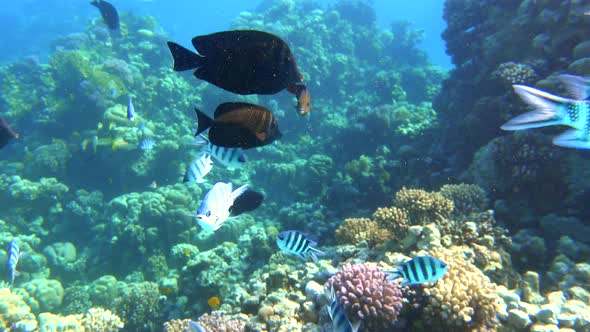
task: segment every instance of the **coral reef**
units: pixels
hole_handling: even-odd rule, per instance
[[[365,218],[349,218],[344,220],[342,224],[336,229],[336,241],[340,244],[357,244],[362,241],[366,241],[371,246],[383,243],[392,237],[391,233],[386,229],[380,227],[375,221]]]

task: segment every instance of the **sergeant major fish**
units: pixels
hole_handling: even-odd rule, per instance
[[[332,320],[333,330],[335,332],[354,332],[358,331],[360,324],[360,320],[355,321],[355,323],[352,323],[347,316],[344,307],[340,303],[336,295],[332,283],[330,286],[330,293],[326,295],[328,295],[329,302],[327,306],[328,312]]]
[[[429,256],[419,256],[397,266],[395,270],[383,271],[389,275],[388,280],[391,280],[399,278],[404,278],[400,286],[415,285],[430,282],[436,282],[445,274],[448,269],[448,264],[437,258]]]
[[[194,182],[201,183],[205,182],[204,177],[211,171],[212,167],[212,163],[211,156],[207,153],[203,153],[200,157],[196,158],[192,163],[190,163],[186,170],[183,180],[184,183],[190,182]]]
[[[225,221],[229,218],[233,204],[237,197],[244,193],[248,188],[247,184],[240,187],[234,190],[232,183],[217,182],[207,193],[203,199],[203,201],[197,211],[196,217],[199,225],[206,231],[215,231],[221,227]]]
[[[9,243],[8,256],[8,261],[7,265],[10,275],[10,284],[12,285],[15,279],[20,273],[16,270],[21,254],[20,248],[18,240],[14,239]]]
[[[287,254],[296,256],[305,261],[310,258],[317,263],[318,261],[317,255],[325,255],[325,253],[313,247],[318,243],[309,239],[307,235],[301,232],[294,230],[290,231],[284,231],[276,236],[276,243],[281,250]]]
[[[587,99],[590,92],[590,80],[585,78],[571,75],[560,75],[558,78],[563,82],[575,99],[570,99],[554,95],[531,87],[520,85],[513,85],[514,90],[522,100],[530,105],[535,107],[534,111],[527,112],[513,118],[500,127],[502,130],[513,131],[557,125],[564,125],[574,128],[564,132],[553,139],[553,144],[564,147],[583,149],[590,149],[590,103]]]
[[[219,162],[227,168],[231,169],[234,168],[240,168],[248,161],[244,152],[241,148],[235,148],[223,147],[212,144],[205,136],[199,135],[200,140],[195,144],[199,145],[204,144],[204,151],[208,153],[212,156]]]
[[[131,95],[128,96],[127,113],[127,119],[131,121],[134,121],[135,117],[135,112],[133,104],[133,99]]]

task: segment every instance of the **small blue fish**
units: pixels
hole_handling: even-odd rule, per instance
[[[204,328],[199,324],[196,322],[191,320],[189,323],[189,327],[188,331],[191,332],[206,332]]]
[[[156,141],[153,139],[149,138],[145,138],[140,142],[140,146],[139,146],[141,150],[146,151],[153,149],[156,145]]]
[[[395,270],[387,271],[383,271],[390,275],[387,280],[391,280],[399,278],[403,278],[401,285],[402,286],[416,285],[429,282],[436,282],[445,274],[449,267],[448,264],[437,258],[429,256],[419,256],[397,266]]]
[[[590,79],[571,75],[560,75],[558,78],[562,81],[570,92],[577,99],[570,99],[557,96],[548,93],[531,87],[520,85],[512,85],[515,91],[523,101],[536,108],[534,110],[520,115],[513,118],[500,127],[504,130],[512,131],[558,125],[564,125],[574,128],[564,132],[553,139],[553,144],[564,147],[583,149],[590,149],[590,101],[587,99],[590,92]]]
[[[205,182],[204,177],[211,171],[212,167],[212,163],[211,156],[207,153],[202,153],[204,154],[197,158],[187,167],[183,180],[184,183],[190,182],[194,182],[201,183]]]
[[[240,168],[248,161],[244,152],[241,148],[237,148],[223,147],[212,144],[207,138],[202,135],[198,135],[200,141],[197,141],[196,145],[204,145],[204,151],[208,153],[212,156],[219,162],[227,168],[231,169],[234,168]]]
[[[117,93],[117,92],[116,88],[111,88],[110,93],[111,98],[115,98]]]
[[[207,193],[203,199],[203,201],[197,211],[196,216],[198,224],[205,230],[210,231],[214,231],[220,228],[229,217],[236,198],[248,190],[248,184],[244,185],[234,190],[232,183],[217,182]]]
[[[309,239],[307,235],[301,232],[294,230],[280,232],[280,234],[276,236],[276,242],[280,250],[290,255],[296,256],[305,261],[310,258],[317,263],[318,259],[316,255],[325,255],[325,253],[313,247],[318,243]]]
[[[8,261],[7,265],[9,270],[10,276],[10,284],[12,285],[15,279],[20,273],[16,270],[20,256],[21,256],[20,247],[17,239],[13,239],[9,244],[8,255]]]
[[[131,121],[134,121],[135,117],[135,112],[132,100],[133,99],[131,95],[128,96],[127,115],[127,119]]]
[[[336,295],[332,283],[330,286],[330,292],[328,295],[329,302],[327,306],[328,312],[333,323],[333,332],[354,332],[358,331],[360,324],[360,320],[351,323],[346,314],[344,307],[340,303]]]

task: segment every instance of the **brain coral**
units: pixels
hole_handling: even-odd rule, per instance
[[[443,260],[449,264],[449,269],[443,278],[438,281],[433,287],[421,289],[424,303],[423,316],[431,331],[494,331],[499,323],[497,315],[503,311],[503,302],[496,292],[496,285],[489,280],[480,270],[465,257],[459,246],[452,249],[438,248],[431,250],[428,254]]]
[[[336,239],[339,244],[356,244],[362,241],[366,241],[371,246],[382,243],[391,238],[391,233],[387,230],[379,226],[378,223],[367,218],[348,218],[336,229]]]
[[[343,269],[330,278],[324,286],[329,289],[332,284],[337,297],[345,309],[350,320],[361,320],[364,326],[364,331],[381,331],[396,321],[402,307],[402,294],[401,290],[396,282],[388,282],[385,274],[379,267],[364,263],[359,264],[346,264]]]

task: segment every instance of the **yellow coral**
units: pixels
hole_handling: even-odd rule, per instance
[[[426,191],[421,189],[408,189],[404,187],[396,193],[395,200],[395,205],[398,207],[408,211],[411,224],[416,225],[423,225],[434,222],[441,228],[441,233],[445,227],[446,229],[445,221],[451,214],[454,208],[453,201],[446,198],[439,193]]]
[[[81,322],[87,332],[92,331],[99,332],[115,332],[123,328],[124,324],[118,316],[110,311],[102,308],[90,308],[84,315],[81,319]]]
[[[505,310],[505,305],[496,292],[496,284],[492,283],[475,265],[466,258],[461,247],[453,247],[452,249],[438,248],[431,250],[429,254],[448,263],[449,269],[443,278],[439,280],[435,286],[421,290],[425,300],[423,313],[424,319],[432,331],[494,331],[499,324],[497,316]]]
[[[348,218],[336,229],[336,239],[339,244],[356,244],[362,241],[366,241],[371,246],[384,242],[392,237],[392,234],[387,230],[380,227],[378,223],[367,218]]]
[[[164,323],[164,332],[179,332],[188,331],[190,321],[192,321],[189,319],[173,319],[169,321]]]
[[[8,329],[16,325],[21,325],[25,324],[29,326],[37,327],[37,321],[30,308],[24,301],[22,296],[11,292],[10,288],[4,287],[6,288],[0,288],[0,330]]]
[[[471,213],[483,211],[487,203],[487,197],[485,191],[477,185],[461,183],[463,184],[449,184],[442,186],[439,192],[442,195],[446,198],[452,200],[454,204],[454,213],[460,215],[467,215]]]
[[[395,207],[379,207],[373,214],[373,220],[377,222],[381,226],[392,232],[396,237],[403,237],[406,233],[409,226],[409,218],[408,214],[406,210]]]

